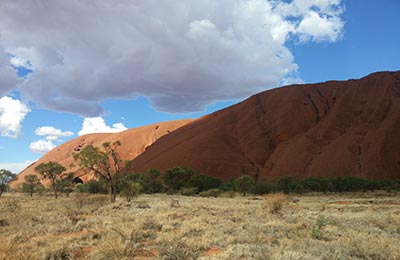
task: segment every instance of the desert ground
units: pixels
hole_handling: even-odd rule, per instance
[[[140,195],[129,202],[119,197],[116,203],[108,203],[108,196],[81,194],[77,193],[56,200],[50,195],[36,195],[32,198],[25,194],[15,193],[8,193],[0,197],[0,260],[25,259],[204,259],[274,259],[379,260],[400,260],[400,193],[381,192],[365,193],[324,194],[320,193],[301,195],[270,194],[265,196],[242,196],[229,193],[217,198],[190,197],[164,194]]]

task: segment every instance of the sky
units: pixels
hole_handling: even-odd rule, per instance
[[[184,118],[196,118],[231,105],[259,92],[288,84],[321,82],[329,80],[343,80],[362,77],[377,71],[395,71],[400,69],[400,35],[397,30],[400,23],[400,0],[369,1],[361,0],[181,0],[169,1],[147,0],[101,0],[97,1],[63,0],[46,1],[0,0],[0,169],[7,169],[16,173],[58,145],[84,134],[98,132],[116,132],[153,123]]]

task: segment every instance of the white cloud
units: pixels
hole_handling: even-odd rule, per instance
[[[91,117],[100,115],[103,111],[100,101],[111,98],[128,98],[139,95],[147,96],[156,109],[171,112],[185,112],[198,111],[216,101],[240,99],[275,86],[298,69],[292,54],[285,44],[289,39],[298,39],[302,42],[313,41],[336,41],[342,33],[343,23],[341,16],[343,10],[341,0],[295,0],[291,2],[270,0],[187,0],[165,1],[152,0],[140,1],[120,0],[116,2],[102,0],[94,2],[84,1],[44,0],[28,1],[2,0],[0,7],[1,55],[8,53],[14,55],[12,63],[22,65],[32,64],[33,72],[17,87],[25,96],[48,108],[76,113]],[[10,90],[10,84],[17,84],[11,67],[0,62],[0,76],[3,69],[7,75],[4,86],[0,83],[0,92]]]
[[[59,137],[57,136],[47,136],[46,135],[45,140],[55,142],[55,141],[59,141]]]
[[[290,31],[293,35],[298,36],[301,42],[313,41],[318,42],[324,41],[333,42],[338,40],[342,36],[344,24],[343,20],[341,18],[342,13],[344,12],[344,8],[340,0],[295,0],[290,3],[278,2],[275,10],[285,17],[295,17],[298,19],[292,22],[293,27],[291,31]]]
[[[116,123],[111,126],[113,127],[111,127],[107,125],[102,117],[96,117],[92,118],[85,118],[82,124],[82,128],[79,132],[78,134],[79,136],[91,133],[115,133],[127,130],[127,128],[121,123]]]
[[[0,135],[15,138],[19,136],[21,130],[21,126],[22,122],[27,114],[31,111],[27,106],[18,100],[15,100],[7,96],[0,98]]]
[[[35,134],[39,136],[44,136],[44,139],[41,139],[31,143],[29,147],[32,152],[39,153],[44,153],[48,152],[56,147],[56,144],[53,142],[59,142],[63,141],[59,138],[62,137],[68,137],[73,135],[74,133],[70,131],[63,131],[52,126],[42,126],[44,127],[40,127],[35,130]]]
[[[300,40],[305,41],[311,39],[315,41],[336,41],[340,37],[343,28],[343,24],[339,18],[335,17],[321,17],[318,13],[311,11],[304,18],[299,25],[297,29],[300,34]]]
[[[44,140],[41,139],[31,143],[29,146],[29,147],[32,152],[39,153],[44,153],[48,152],[56,147],[56,146],[52,141]]]
[[[51,126],[42,126],[44,127],[40,127],[35,130],[35,134],[41,136],[46,136],[61,137],[65,137],[72,136],[73,134],[73,132],[69,131],[63,131],[59,129],[57,129]]]

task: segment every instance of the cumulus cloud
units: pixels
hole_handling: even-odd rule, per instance
[[[10,54],[14,65],[29,66],[34,71],[17,87],[25,96],[48,108],[76,113],[91,117],[100,115],[103,111],[100,101],[110,98],[126,98],[142,95],[147,96],[156,109],[171,112],[189,112],[202,110],[207,105],[216,101],[239,99],[278,85],[289,75],[293,75],[298,68],[290,51],[285,45],[288,40],[311,41],[336,41],[342,34],[343,22],[341,18],[343,7],[340,0],[295,0],[291,1],[261,0],[192,0],[160,1],[156,0],[136,1],[123,0],[115,1],[66,1],[62,0],[44,1],[3,0],[0,9],[1,55]],[[3,68],[10,77],[10,66],[0,65],[0,75]],[[4,86],[8,86],[16,79],[11,77]],[[4,92],[10,87],[3,87]]]
[[[48,152],[53,149],[57,146],[54,142],[61,142],[61,137],[68,137],[73,135],[74,133],[70,131],[63,131],[52,126],[42,126],[44,127],[40,127],[35,130],[35,134],[39,136],[44,136],[44,138],[31,143],[29,147],[32,152],[39,153],[44,153]]]
[[[344,8],[340,0],[295,0],[290,3],[281,2],[277,4],[276,11],[280,13],[285,17],[297,17],[298,21],[294,23],[292,34],[297,36],[301,42],[313,41],[318,42],[324,41],[333,42],[339,39],[342,35],[344,24],[341,18],[341,14],[344,12]]]
[[[51,126],[42,126],[44,127],[40,127],[35,130],[35,134],[39,136],[43,136],[60,137],[65,137],[72,136],[73,134],[73,132],[69,131],[63,131],[59,129],[57,129]]]
[[[25,117],[31,110],[26,105],[19,101],[6,96],[1,98],[0,99],[0,135],[3,136],[15,138],[19,136],[21,129],[21,125]]]
[[[56,147],[56,146],[52,141],[40,139],[30,144],[29,147],[32,152],[39,153],[45,153],[50,151]]]
[[[128,129],[121,123],[116,123],[111,126],[111,127],[107,125],[102,117],[95,117],[93,118],[85,118],[82,124],[82,128],[79,132],[78,134],[79,136],[91,133],[115,133],[123,131]]]

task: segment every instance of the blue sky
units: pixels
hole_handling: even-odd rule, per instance
[[[196,118],[235,103],[261,91],[289,83],[309,83],[362,77],[377,71],[400,69],[400,37],[398,33],[400,2],[395,0],[371,1],[358,0],[344,1],[337,0],[315,1],[294,0],[275,3],[262,0],[203,1],[175,1],[176,6],[151,0],[135,6],[126,1],[119,1],[120,5],[110,6],[105,0],[90,6],[81,2],[69,3],[59,0],[49,3],[38,1],[21,4],[6,0],[0,6],[0,167],[17,172],[27,164],[41,157],[48,149],[78,136],[80,132],[118,131],[162,121],[186,118]],[[44,13],[54,13],[54,17],[42,18]]]

